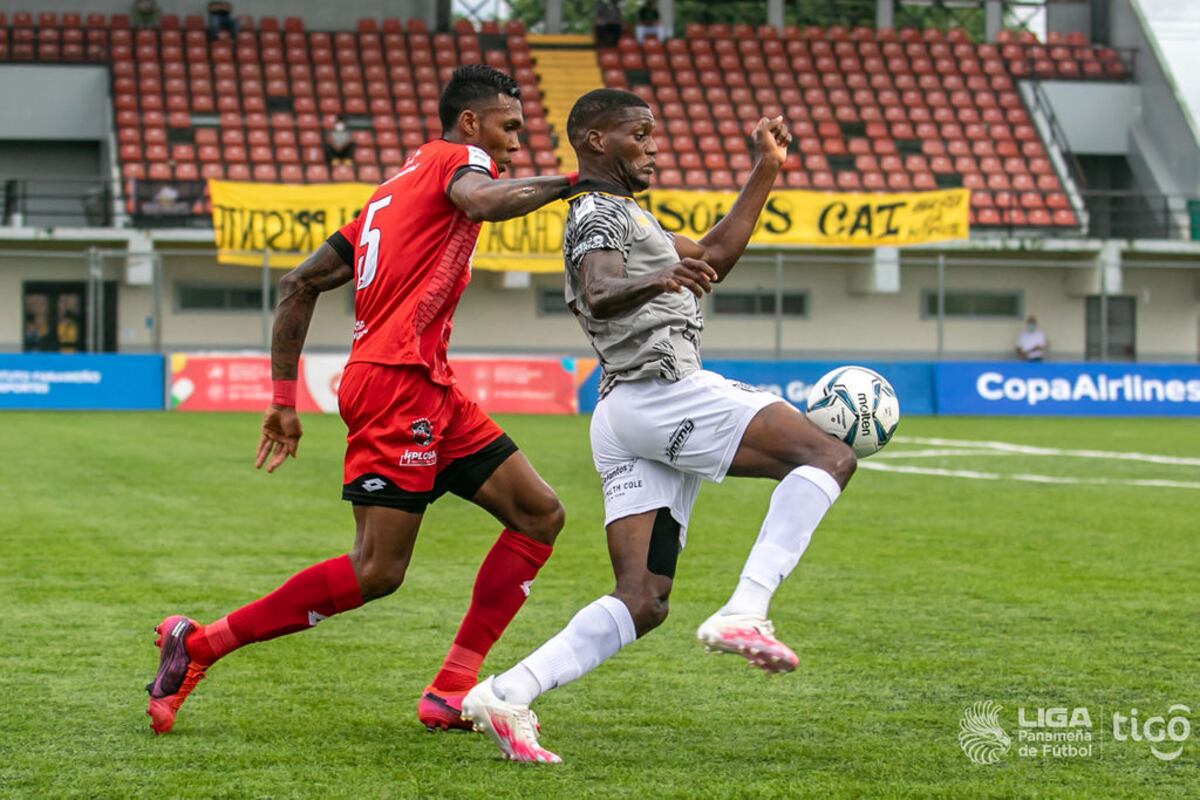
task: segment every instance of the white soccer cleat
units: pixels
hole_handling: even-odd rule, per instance
[[[538,763],[562,763],[560,757],[540,746],[537,739],[539,728],[536,717],[529,707],[506,702],[497,697],[493,689],[494,676],[490,676],[467,693],[462,702],[462,717],[472,722],[476,730],[487,732],[500,748],[505,758],[515,762]]]
[[[747,615],[728,615],[718,612],[707,619],[697,630],[697,637],[709,652],[728,653],[739,655],[745,658],[753,665],[765,671],[773,673],[791,672],[797,667],[799,659],[793,651],[775,638],[772,622],[764,618]]]

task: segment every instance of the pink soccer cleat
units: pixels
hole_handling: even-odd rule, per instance
[[[469,731],[473,730],[473,725],[462,717],[462,701],[467,691],[449,692],[435,689],[431,684],[424,691],[418,704],[417,714],[419,721],[431,731],[439,729],[445,731],[456,729]]]
[[[198,627],[194,621],[179,615],[166,617],[155,629],[158,637],[155,643],[160,649],[160,664],[156,676],[146,687],[150,696],[146,714],[151,717],[151,727],[156,734],[168,733],[173,726],[177,712],[187,697],[205,675],[206,667],[192,660],[188,654],[184,640],[189,633]]]
[[[494,676],[490,676],[467,693],[462,702],[463,718],[472,722],[475,729],[487,732],[500,748],[505,758],[512,761],[530,763],[561,763],[560,757],[540,746],[537,739],[539,727],[535,715],[528,707],[505,702],[496,696],[493,687]]]
[[[709,652],[728,653],[742,656],[753,665],[765,671],[773,673],[791,672],[797,667],[799,659],[791,649],[775,638],[772,622],[763,618],[746,615],[725,615],[718,612],[706,620],[698,629],[697,636]]]

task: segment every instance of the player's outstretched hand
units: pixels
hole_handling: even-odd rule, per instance
[[[287,456],[296,457],[299,439],[302,435],[302,428],[295,408],[272,406],[265,413],[255,464],[256,469],[266,466],[268,474],[274,472],[285,460]]]
[[[771,119],[764,117],[757,123],[752,135],[755,142],[757,152],[760,158],[771,158],[782,166],[787,156],[787,148],[792,139],[786,123],[781,115]]]
[[[684,258],[675,264],[663,270],[660,274],[660,285],[663,291],[675,293],[685,290],[691,291],[696,297],[700,297],[704,294],[712,292],[712,284],[719,279],[715,270],[706,261],[690,258]]]

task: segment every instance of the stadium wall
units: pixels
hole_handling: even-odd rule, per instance
[[[0,107],[6,111],[0,116],[0,139],[17,140],[106,140],[110,134],[112,106],[109,88],[109,71],[107,67],[83,65],[52,66],[10,64],[0,71]],[[53,98],[55,102],[46,102],[46,98]]]
[[[883,374],[895,388],[905,415],[1130,416],[1200,416],[1200,365],[976,362],[859,362]],[[0,355],[0,409],[155,410],[165,408],[183,411],[259,411],[272,398],[270,358],[266,354],[210,353],[159,355]],[[574,414],[590,412],[596,406],[599,374],[596,360],[545,356],[458,356],[451,358],[460,389],[490,413]],[[825,373],[850,361],[759,361],[713,359],[705,363],[710,370],[778,395],[802,409],[811,386]],[[299,364],[298,409],[305,413],[337,411],[337,394],[346,355],[303,355]]]
[[[784,315],[778,328],[773,314],[776,270],[773,258],[758,252],[747,256],[718,290],[718,294],[760,295],[763,313],[726,313],[716,309],[714,297],[705,298],[705,350],[710,357],[787,358],[929,359],[938,356],[938,324],[925,305],[937,286],[936,257],[929,252],[902,255],[898,292],[861,292],[858,278],[870,263],[868,254],[806,252],[786,255],[780,284],[785,295],[803,295],[806,313]],[[1002,359],[1010,356],[1026,314],[1036,314],[1048,336],[1052,360],[1082,360],[1086,353],[1086,297],[1099,292],[1094,256],[1087,253],[1052,254],[948,254],[944,280],[947,291],[1016,295],[1017,304],[1008,317],[946,317],[943,330],[943,357],[958,359]],[[455,318],[454,345],[459,352],[531,353],[551,351],[582,356],[590,354],[578,326],[561,302],[561,275],[547,274],[516,278],[506,273],[477,272]],[[259,302],[253,301],[239,310],[185,309],[183,293],[188,288],[225,288],[261,292],[261,269],[216,264],[210,255],[174,255],[164,250],[158,336],[164,350],[264,349],[264,324]],[[1140,262],[1127,256],[1119,286],[1109,286],[1111,294],[1132,298],[1136,309],[1136,355],[1141,361],[1195,362],[1200,354],[1200,274],[1194,257]],[[24,284],[31,282],[86,282],[89,264],[84,254],[42,248],[9,254],[0,249],[0,352],[22,351]],[[154,286],[136,281],[124,254],[100,257],[101,276],[116,286],[116,347],[123,352],[155,351]],[[314,352],[344,352],[353,322],[351,291],[346,287],[323,296],[313,319],[307,346]],[[273,269],[272,288],[283,272]]]
[[[1042,81],[1041,86],[1052,107],[1072,152],[1081,155],[1126,155],[1129,151],[1129,132],[1141,109],[1141,87],[1132,84],[1094,82]]]
[[[1138,0],[1113,0],[1110,7],[1110,42],[1113,47],[1135,49],[1140,55],[1136,64],[1136,81],[1141,90],[1140,118],[1130,129],[1130,160],[1144,184],[1157,186],[1163,194],[1194,196],[1200,193],[1200,137],[1172,78]]]

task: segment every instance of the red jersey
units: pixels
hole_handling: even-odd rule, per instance
[[[470,262],[482,224],[471,221],[447,196],[447,189],[462,170],[473,170],[498,178],[498,170],[488,154],[478,147],[437,140],[425,144],[409,157],[399,172],[376,189],[360,214],[338,232],[354,250],[355,288],[355,322],[349,363],[361,362],[390,365],[410,364],[425,367],[432,382],[448,386],[455,382],[446,357],[454,311],[470,279]]]

